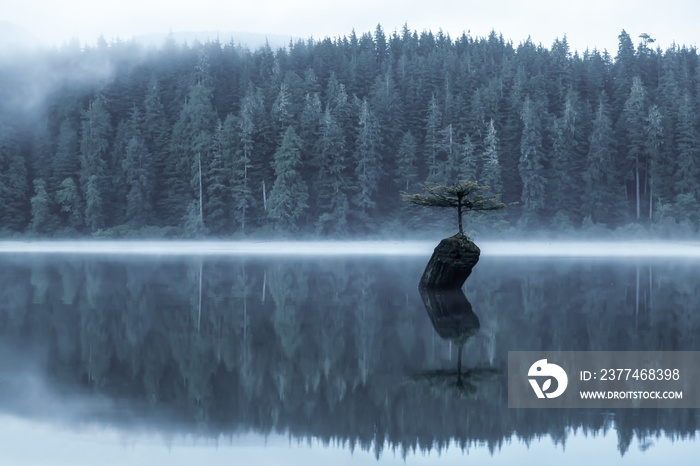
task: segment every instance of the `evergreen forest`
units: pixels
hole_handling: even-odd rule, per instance
[[[402,203],[400,193],[419,193],[423,187],[466,179],[488,186],[488,193],[501,193],[508,210],[466,218],[466,230],[493,235],[554,234],[684,236],[695,234],[700,224],[700,67],[697,48],[675,45],[662,51],[646,33],[635,39],[622,30],[615,57],[606,51],[571,51],[565,37],[546,47],[526,40],[516,45],[493,32],[487,37],[411,31],[407,26],[388,34],[378,25],[375,31],[334,38],[297,40],[277,51],[266,45],[252,51],[233,42],[178,44],[172,38],[157,50],[130,42],[98,40],[95,46],[70,45],[0,60],[0,231],[3,236],[63,237],[240,237],[245,236],[404,237],[456,229],[452,213],[413,208]]]

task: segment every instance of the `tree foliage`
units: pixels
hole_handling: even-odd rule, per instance
[[[269,204],[269,216],[274,222],[274,229],[283,232],[296,232],[299,227],[298,222],[302,214],[308,206],[308,188],[301,175],[302,165],[300,148],[301,140],[297,135],[293,127],[289,126],[286,131],[278,149],[275,153],[274,161],[275,181],[270,193]]]
[[[425,194],[402,194],[403,200],[412,204],[425,207],[457,208],[458,218],[459,233],[464,233],[462,222],[462,214],[469,211],[482,212],[502,209],[506,207],[505,203],[500,202],[500,194],[478,194],[490,188],[487,186],[481,186],[471,181],[463,180],[450,185],[440,185],[424,188]]]

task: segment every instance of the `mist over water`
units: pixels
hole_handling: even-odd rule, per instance
[[[430,256],[438,241],[416,241],[21,241],[0,241],[0,254],[23,253],[52,254],[152,255],[157,256],[408,256]],[[700,258],[700,242],[686,241],[531,241],[478,241],[482,257],[551,257],[594,258],[631,258],[635,257]]]

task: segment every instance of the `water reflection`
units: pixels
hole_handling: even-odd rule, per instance
[[[457,357],[457,369],[437,369],[422,372],[410,378],[416,382],[425,382],[431,387],[433,392],[451,392],[462,397],[475,397],[478,393],[478,386],[481,382],[491,379],[498,373],[496,369],[481,367],[463,370],[462,363],[462,356],[465,345],[479,332],[480,324],[478,317],[473,311],[470,303],[461,289],[434,290],[421,288],[419,292],[428,315],[436,332],[443,340],[447,340],[456,347]]]
[[[170,433],[187,432],[209,439],[241,432],[281,433],[372,450],[378,457],[385,445],[400,452],[486,444],[494,451],[515,436],[528,442],[545,434],[562,443],[573,429],[586,434],[604,433],[616,427],[619,451],[624,453],[636,437],[640,442],[661,435],[679,438],[693,436],[698,428],[697,410],[619,410],[611,414],[590,410],[508,410],[505,371],[508,350],[698,350],[700,288],[694,282],[700,267],[692,263],[526,260],[482,260],[466,286],[472,305],[464,294],[420,294],[415,286],[423,267],[423,259],[258,259],[230,258],[138,259],[5,256],[0,267],[0,411],[26,417],[48,417],[126,427],[146,426]],[[27,390],[18,389],[16,380],[27,380]]]

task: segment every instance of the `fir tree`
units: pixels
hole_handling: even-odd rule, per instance
[[[625,131],[626,163],[624,169],[627,177],[633,180],[633,190],[636,209],[636,219],[639,220],[641,216],[641,198],[642,178],[646,177],[645,169],[647,165],[645,158],[646,152],[646,120],[648,113],[645,90],[639,77],[634,77],[629,96],[625,103],[621,118]]]
[[[655,105],[650,105],[647,121],[647,139],[646,143],[647,157],[649,161],[649,220],[653,220],[653,210],[655,197],[658,203],[663,202],[671,197],[668,189],[670,180],[669,169],[663,162],[662,156],[663,132],[663,120],[659,108]]]
[[[442,176],[445,181],[456,180],[459,174],[460,166],[460,154],[456,140],[453,125],[449,124],[440,131],[441,143],[441,151],[445,154],[446,158],[443,165]]]
[[[621,185],[621,180],[616,177],[616,171],[614,162],[615,148],[611,121],[603,97],[601,97],[595,117],[588,153],[585,164],[583,176],[585,187],[582,208],[582,215],[597,224],[607,225],[619,222],[621,210],[620,204],[624,201],[624,191]]]
[[[578,214],[581,190],[580,174],[581,170],[580,143],[581,122],[577,107],[577,95],[571,90],[567,93],[562,116],[554,119],[553,124],[554,141],[553,145],[549,196],[552,200],[552,206],[555,217],[570,226]]]
[[[200,218],[199,223],[203,223],[203,193],[205,189],[202,182],[203,178],[203,167],[207,167],[209,152],[211,145],[211,136],[215,123],[215,114],[211,102],[211,89],[205,84],[207,80],[201,80],[192,86],[185,104],[173,129],[171,157],[176,168],[175,177],[170,180],[168,196],[168,204],[173,213],[185,214],[189,218],[191,211],[191,202],[195,201]]]
[[[426,180],[429,183],[439,183],[443,181],[444,170],[440,158],[441,147],[440,140],[440,129],[442,117],[435,95],[433,94],[429,104],[426,118],[424,148],[427,164],[428,174]]]
[[[170,181],[177,178],[175,161],[169,156],[171,136],[169,132],[170,128],[165,113],[165,109],[161,99],[161,85],[156,76],[152,75],[147,85],[144,106],[144,111],[142,131],[142,135],[146,148],[152,159],[153,183],[153,203],[158,223],[167,223],[167,218],[171,215],[168,211],[168,195]]]
[[[523,220],[527,223],[536,221],[545,207],[545,182],[543,162],[544,156],[543,150],[540,118],[534,105],[528,96],[525,101],[521,115],[523,126],[520,150],[520,160],[518,168],[523,185],[523,189],[521,197],[523,209]]]
[[[109,186],[105,172],[109,145],[109,137],[111,128],[109,115],[104,108],[104,97],[98,94],[90,103],[88,109],[82,112],[82,126],[80,148],[80,180],[81,188],[85,202],[85,212],[84,216],[85,224],[94,232],[104,227],[106,219],[103,200]]]
[[[499,210],[507,206],[500,202],[500,194],[485,195],[480,193],[488,188],[487,186],[481,186],[471,181],[463,180],[449,185],[441,185],[425,188],[425,194],[402,195],[404,201],[424,207],[457,208],[459,233],[464,235],[462,217],[464,212],[473,211],[483,212],[484,211]]]
[[[125,182],[127,190],[126,199],[126,222],[134,228],[139,228],[150,224],[153,210],[153,166],[151,156],[138,132],[132,136],[127,145],[122,166],[125,176]]]
[[[293,233],[299,230],[298,222],[308,205],[308,188],[302,177],[302,167],[300,150],[302,143],[291,125],[286,131],[279,147],[274,156],[274,163],[275,181],[268,200],[268,215],[272,222],[275,229],[280,232]]]
[[[368,101],[377,121],[380,132],[380,142],[379,149],[382,154],[392,154],[397,153],[401,138],[401,129],[404,125],[404,115],[403,104],[394,80],[392,71],[389,69],[382,75],[377,77],[374,84],[371,89]],[[392,158],[386,157],[384,160],[383,170],[387,171],[395,169]],[[383,46],[377,44],[378,48]]]
[[[406,132],[402,137],[397,156],[397,175],[395,182],[399,188],[409,192],[411,185],[415,184],[418,178],[417,161],[417,147],[415,139],[410,132]]]
[[[46,182],[42,179],[38,179],[33,181],[34,187],[34,195],[31,199],[31,216],[32,218],[30,226],[31,230],[36,233],[47,233],[53,228],[53,221],[51,213],[51,203],[46,188]]]
[[[0,126],[0,229],[5,228],[14,231],[21,231],[27,223],[28,185],[26,164],[24,158],[20,153],[17,133],[11,122],[3,122]]]
[[[83,227],[83,216],[84,208],[78,188],[72,177],[67,177],[60,185],[56,193],[56,202],[60,208],[61,215],[63,220],[62,223],[75,230],[78,231]]]
[[[304,144],[303,151],[307,160],[313,160],[316,156],[314,147],[319,137],[319,125],[322,115],[322,105],[318,93],[306,93],[304,105],[300,118],[300,126],[299,135]]]
[[[674,199],[676,216],[677,219],[695,222],[698,218],[697,212],[700,207],[700,185],[697,178],[700,173],[700,153],[698,147],[693,124],[695,117],[692,107],[690,96],[686,91],[683,96],[679,106],[675,137],[677,156],[674,175],[675,195]]]
[[[360,221],[367,227],[372,221],[370,215],[376,205],[375,194],[378,190],[379,181],[381,174],[382,158],[378,149],[379,143],[379,131],[376,120],[370,110],[368,102],[364,100],[360,107],[359,126],[354,157],[356,182],[355,187],[355,194],[352,200],[358,210],[356,213]]]
[[[80,168],[80,158],[78,133],[73,122],[69,119],[65,119],[61,123],[57,139],[55,153],[51,163],[51,174],[49,187],[52,192],[58,189],[59,185],[68,177],[73,177],[77,178]]]
[[[228,208],[227,202],[230,198],[229,188],[227,184],[227,171],[225,165],[225,158],[230,155],[230,151],[227,151],[225,145],[225,132],[223,124],[220,121],[217,126],[212,139],[211,160],[205,174],[206,184],[206,202],[204,207],[206,224],[210,232],[215,233],[223,233],[227,228],[229,223]]]
[[[313,165],[317,172],[312,189],[315,195],[316,203],[316,210],[320,216],[316,224],[317,232],[332,231],[338,233],[344,233],[347,225],[348,205],[347,191],[350,184],[347,179],[346,144],[343,132],[330,110],[326,109],[320,121],[319,136],[314,149],[315,157],[312,161]]]
[[[263,111],[262,94],[250,83],[242,102],[237,123],[238,137],[238,150],[236,154],[231,153],[232,163],[231,191],[233,198],[233,216],[242,233],[246,234],[246,227],[249,222],[249,213],[255,205],[255,198],[253,194],[253,180],[250,173],[255,167],[253,158],[262,159],[254,155],[262,152],[256,143],[256,137],[261,130],[259,121]],[[229,157],[228,151],[233,151],[236,123],[232,115],[226,118],[224,126],[224,134],[222,142],[225,158]]]
[[[491,193],[500,193],[502,189],[501,170],[498,148],[498,140],[493,120],[491,120],[488,129],[484,143],[485,148],[482,159],[483,161],[483,167],[480,181],[487,185]]]
[[[459,179],[472,180],[470,181],[479,182],[479,168],[478,157],[476,153],[476,148],[471,139],[468,132],[464,138],[461,148],[461,152],[459,168]],[[495,127],[494,129],[494,138],[495,136]]]
[[[286,82],[281,82],[279,93],[278,93],[271,110],[273,119],[275,123],[276,132],[281,137],[287,127],[292,123],[292,119],[294,115],[292,97]]]
[[[700,186],[698,182],[698,176],[700,173],[700,164],[697,141],[694,128],[695,117],[690,96],[686,91],[681,100],[678,110],[678,116],[675,134],[675,142],[678,154],[676,160],[674,177],[676,192],[678,194],[690,194],[697,197]]]
[[[105,224],[103,200],[102,195],[102,191],[100,187],[100,180],[97,175],[93,175],[88,178],[84,189],[85,195],[85,222],[90,231],[95,232],[101,229]]]

